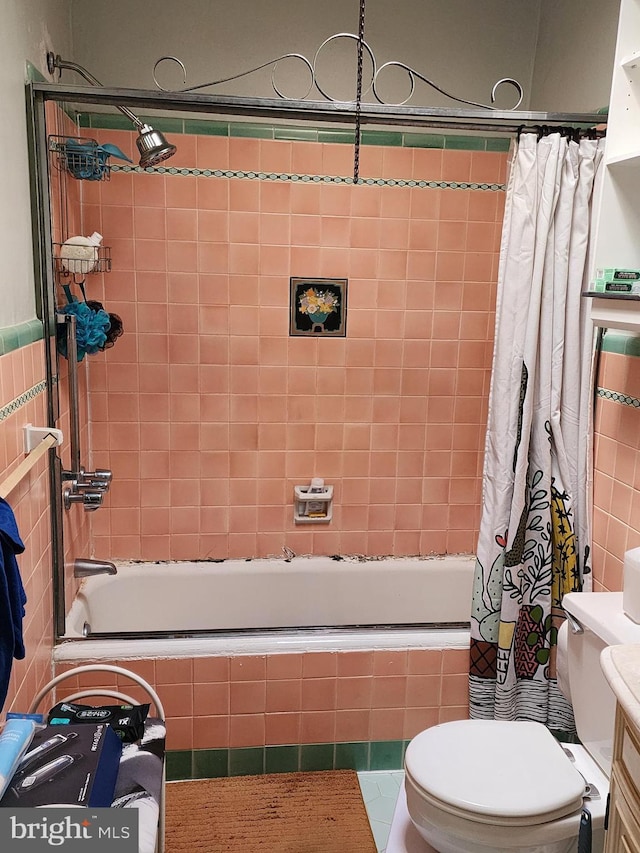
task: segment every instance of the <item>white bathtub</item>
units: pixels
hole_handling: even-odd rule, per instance
[[[55,660],[124,659],[230,654],[352,649],[468,646],[472,583],[475,560],[474,556],[450,556],[441,558],[387,558],[379,560],[312,558],[235,560],[207,562],[119,563],[117,576],[99,575],[84,580],[68,614],[65,640],[54,649]],[[90,640],[82,637],[90,625]],[[109,638],[95,638],[99,634],[110,634]]]

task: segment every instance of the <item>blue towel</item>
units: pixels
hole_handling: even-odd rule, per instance
[[[26,597],[15,555],[24,553],[25,547],[20,537],[13,511],[6,501],[0,498],[0,711],[3,706],[7,695],[13,659],[23,659],[25,655],[22,626],[22,621],[25,614]]]

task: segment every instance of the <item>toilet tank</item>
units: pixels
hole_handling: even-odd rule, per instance
[[[559,670],[566,667],[577,732],[581,742],[606,774],[610,774],[615,714],[615,698],[603,674],[600,664],[600,655],[606,646],[621,644],[640,643],[640,626],[631,621],[624,613],[622,607],[622,593],[567,593],[563,599],[563,606],[568,615],[567,625],[562,627],[566,635],[566,661],[562,661],[563,642],[559,640],[558,661]]]

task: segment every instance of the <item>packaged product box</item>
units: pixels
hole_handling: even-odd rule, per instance
[[[640,288],[640,270],[616,268],[601,268],[596,270],[594,285],[595,292],[606,292],[637,293]]]
[[[120,739],[107,723],[85,724],[73,727],[68,725],[50,725],[37,732],[0,802],[0,807],[24,808],[42,806],[61,805],[93,807],[109,807],[113,800],[122,747]]]

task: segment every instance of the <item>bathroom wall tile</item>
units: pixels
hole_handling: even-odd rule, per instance
[[[334,765],[334,743],[321,743],[319,744],[303,744],[300,748],[299,766],[301,771],[317,771],[333,769]]]
[[[370,745],[370,770],[380,770],[393,769],[402,765],[402,757],[403,745],[401,741],[373,742]]]
[[[293,772],[300,769],[300,746],[268,746],[265,750],[265,773]]]
[[[335,740],[335,712],[331,711],[305,711],[300,716],[300,744],[331,743]]]
[[[279,745],[282,744],[300,744],[300,739],[301,717],[301,713],[267,713],[265,716],[265,739],[267,744]]]
[[[256,748],[248,749],[237,749],[235,748],[230,750],[229,757],[229,776],[260,774],[264,772],[264,753],[263,749]]]
[[[192,758],[192,778],[197,779],[201,779],[224,777],[229,775],[229,751],[226,749],[202,749],[194,748]]]

